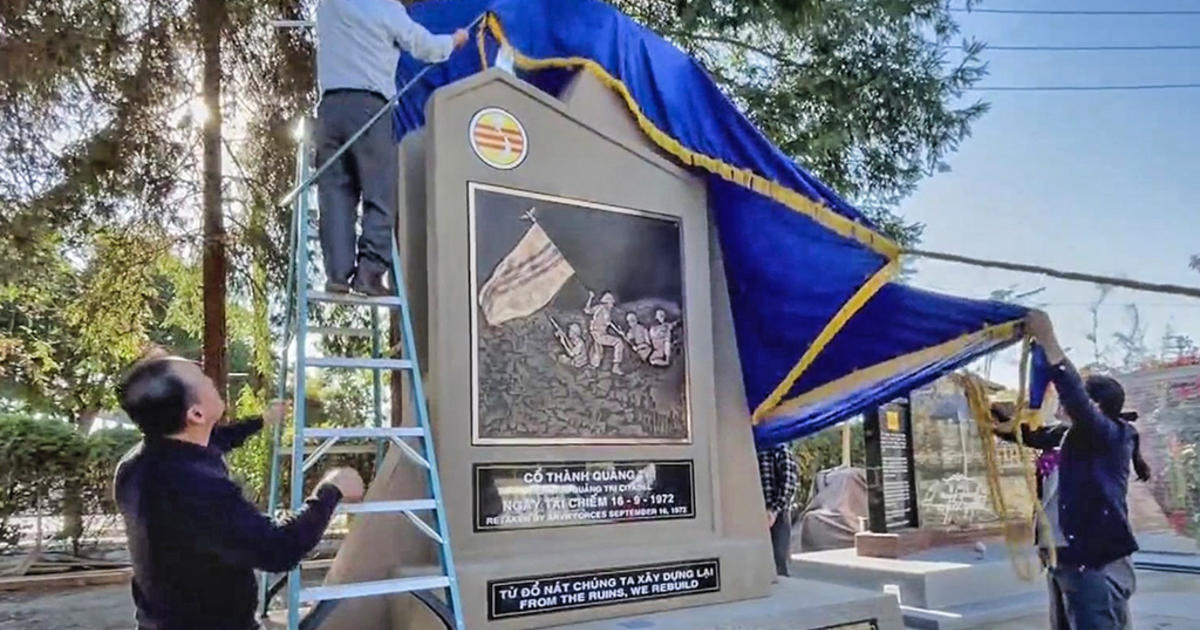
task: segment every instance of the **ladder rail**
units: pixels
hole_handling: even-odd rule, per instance
[[[382,380],[382,372],[378,370],[372,370],[372,392],[374,405],[373,412],[373,423],[376,428],[381,428],[383,424],[383,418],[382,407],[383,403]],[[371,356],[375,359],[383,359],[380,334],[380,313],[378,307],[371,306]],[[385,442],[381,440],[377,443],[375,462],[375,470],[378,471],[385,453]]]
[[[425,432],[426,438],[422,443],[426,460],[429,464],[427,476],[432,496],[436,504],[435,515],[438,530],[445,537],[438,545],[443,569],[449,578],[448,597],[454,615],[456,630],[465,630],[461,595],[449,537],[449,526],[442,494],[439,471],[431,424],[428,415],[428,408],[412,322],[406,282],[396,236],[394,229],[391,237],[393,282],[402,303],[400,307],[403,354],[414,363],[414,369],[410,370],[411,397],[417,413],[420,428]]]
[[[303,439],[306,420],[306,373],[308,305],[308,270],[309,247],[307,236],[309,224],[308,218],[310,197],[305,187],[305,193],[296,197],[296,212],[298,216],[297,243],[294,260],[296,279],[294,285],[296,304],[296,332],[294,337],[296,346],[296,360],[293,414],[293,431],[290,486],[292,511],[299,510],[303,503],[305,444]],[[287,591],[288,611],[288,630],[298,630],[301,583],[300,570],[298,566],[289,571]],[[308,163],[304,156],[305,144],[302,140],[300,148],[301,158],[299,173],[303,177],[307,173]]]
[[[276,400],[284,400],[287,394],[289,348],[291,337],[292,320],[294,313],[291,296],[295,289],[297,268],[289,263],[287,267],[287,274],[285,298],[285,315],[283,327],[283,342],[280,354],[279,372],[276,385]],[[280,455],[284,423],[280,421],[275,424],[272,430],[271,455],[267,504],[267,514],[273,519],[279,508]],[[289,232],[289,254],[295,254],[298,246],[300,211],[294,207]],[[262,607],[262,616],[266,618],[270,597],[270,575],[264,572],[260,576],[260,600]],[[297,148],[296,163],[296,178],[299,182],[302,175],[305,148],[302,142]]]

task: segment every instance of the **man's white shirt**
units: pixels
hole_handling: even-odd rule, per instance
[[[317,76],[321,92],[337,89],[355,89],[376,92],[390,99],[396,92],[394,76],[401,50],[407,50],[418,59],[429,62],[439,62],[448,58],[455,48],[452,35],[435,35],[413,20],[399,0],[319,0],[316,17],[317,57]]]

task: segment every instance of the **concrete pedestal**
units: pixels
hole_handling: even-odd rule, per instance
[[[765,598],[557,626],[551,630],[851,630],[903,630],[904,626],[895,597],[887,594],[794,578],[781,578]],[[411,624],[415,617],[429,617],[428,612],[408,596],[394,600],[392,628],[418,627]]]
[[[858,556],[853,549],[848,549],[796,554],[792,556],[791,567],[793,575],[806,579],[836,584],[852,585],[867,589],[898,589],[905,623],[908,627],[938,629],[987,627],[992,624],[1028,615],[1030,611],[1044,609],[1046,594],[1044,579],[1037,577],[1029,581],[1022,580],[1016,573],[1006,547],[1001,541],[990,543],[983,557],[979,558],[971,547],[960,546],[932,549],[900,559],[875,558]],[[1034,557],[1020,559],[1035,570],[1039,565]]]
[[[868,630],[903,630],[897,599],[890,595],[796,578],[780,578],[766,598],[637,616],[555,627],[555,630],[807,630],[823,629]]]

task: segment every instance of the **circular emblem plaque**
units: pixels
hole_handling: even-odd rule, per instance
[[[483,162],[496,169],[509,170],[518,167],[528,154],[528,141],[526,133],[520,122],[510,113],[500,108],[490,107],[479,111],[473,116],[470,126],[470,143],[475,153]]]

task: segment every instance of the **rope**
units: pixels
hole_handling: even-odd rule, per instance
[[[914,249],[907,249],[902,252],[906,255],[953,262],[980,267],[1003,269],[1020,272],[1038,274],[1073,281],[1078,281],[1130,289],[1140,291],[1200,298],[1200,288],[1190,286],[1145,282],[1121,278],[1079,272],[1059,270],[1042,266],[983,259],[953,254]]]
[[[1031,581],[1041,573],[1023,551],[1033,541],[1019,529],[1012,527],[1011,522],[1019,515],[1011,513],[1001,486],[996,440],[992,432],[1000,427],[992,421],[987,393],[981,379],[973,375],[961,373],[954,376],[963,389],[978,432],[985,465],[989,496],[994,511],[1004,524],[1004,536],[1014,571],[1022,581]],[[1035,428],[1036,413],[1027,407],[1028,382],[1027,377],[1030,360],[1031,342],[1027,336],[1022,343],[1018,390],[1014,420],[1006,425],[1014,431],[1021,469],[1033,507],[1033,527],[1040,528],[1043,536],[1053,541],[1053,534],[1037,492],[1036,472],[1030,448],[1024,444],[1022,425]],[[1047,569],[1057,566],[1057,554],[1054,544],[1048,547]]]

